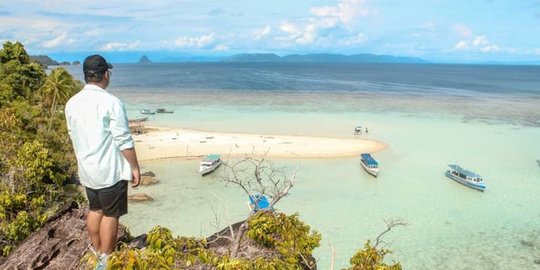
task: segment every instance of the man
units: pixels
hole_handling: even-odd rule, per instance
[[[87,229],[93,249],[98,257],[98,269],[106,266],[108,256],[113,250],[115,246],[119,221],[119,217],[127,213],[127,181],[132,181],[131,186],[138,187],[140,179],[140,173],[133,139],[131,135],[124,106],[120,100],[104,90],[110,85],[112,65],[99,55],[91,55],[84,60],[83,69],[86,84],[84,88],[67,102],[65,110],[68,131],[72,141],[78,165],[78,173],[81,183],[85,186],[89,204],[89,211],[86,222]]]

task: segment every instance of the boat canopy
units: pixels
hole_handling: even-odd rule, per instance
[[[361,159],[364,160],[366,165],[371,166],[378,166],[378,162],[370,155],[372,154],[366,153],[362,153],[361,155]]]
[[[204,162],[212,162],[216,160],[220,159],[221,156],[218,154],[211,154],[207,156],[206,157],[203,161]]]
[[[472,178],[481,178],[481,176],[476,173],[467,170],[460,167],[460,166],[453,164],[449,164],[448,166],[453,170],[466,176]]]

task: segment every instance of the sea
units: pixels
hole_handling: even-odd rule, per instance
[[[465,65],[455,64],[348,64],[326,63],[155,63],[151,64],[115,64],[109,91],[125,102],[129,118],[139,118],[141,109],[165,108],[175,113],[150,115],[147,125],[184,128],[208,131],[233,132],[267,135],[298,135],[341,138],[376,139],[388,144],[388,148],[373,154],[380,164],[380,175],[375,179],[360,168],[359,157],[271,159],[280,175],[287,178],[295,171],[295,185],[288,196],[276,205],[277,210],[290,214],[299,213],[301,219],[322,235],[321,245],[313,252],[320,269],[330,269],[332,248],[336,250],[335,269],[348,267],[350,258],[368,239],[372,241],[385,230],[389,221],[399,220],[407,224],[384,234],[382,246],[393,252],[385,258],[386,263],[400,262],[405,269],[540,269],[540,117],[540,66]],[[205,237],[248,216],[247,197],[241,189],[222,180],[220,170],[202,178],[197,172],[199,159],[186,159],[170,159],[142,162],[142,171],[153,171],[160,181],[157,185],[139,188],[130,192],[143,192],[153,197],[155,201],[130,205],[128,214],[120,220],[136,235],[148,232],[155,225],[169,227],[175,235]],[[456,164],[482,175],[487,186],[485,192],[475,191],[444,176],[449,164]],[[82,80],[82,66],[72,66],[67,69],[77,78]],[[354,135],[356,126],[370,129],[368,134]]]

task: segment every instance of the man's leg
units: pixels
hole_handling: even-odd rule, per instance
[[[88,213],[86,222],[87,230],[88,233],[93,246],[94,250],[98,251],[98,252],[102,250],[102,246],[100,236],[100,229],[102,221],[103,215],[104,214],[100,211],[96,211],[90,210]]]
[[[115,247],[118,229],[118,217],[110,217],[104,216],[101,220],[101,225],[99,230],[99,234],[101,246],[100,251],[105,254],[111,254]]]

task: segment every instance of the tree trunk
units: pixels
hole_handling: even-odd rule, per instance
[[[247,229],[248,225],[248,218],[239,228],[233,245],[233,249],[231,253],[231,258],[236,258],[238,255],[240,249],[242,238],[244,234]]]

